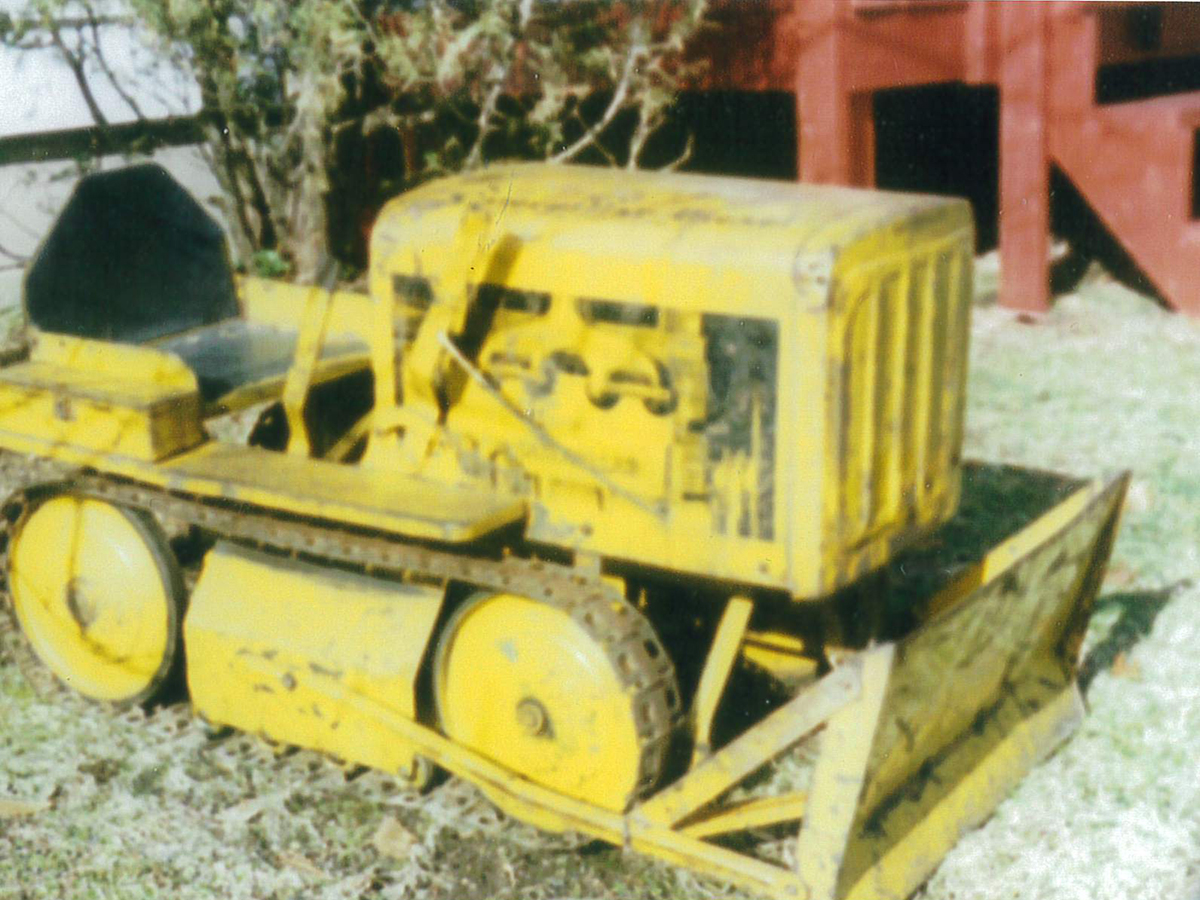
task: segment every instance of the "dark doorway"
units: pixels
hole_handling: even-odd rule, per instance
[[[1200,90],[1200,56],[1188,56],[1148,59],[1101,66],[1096,73],[1095,92],[1096,102],[1100,104],[1119,103],[1192,92]]]
[[[715,91],[711,92],[690,92],[681,96],[678,107],[678,121],[691,132],[694,144],[686,170],[698,172],[793,180],[797,179],[797,159],[796,104],[792,92],[769,92]]]
[[[998,153],[998,90],[994,87],[975,87],[958,84],[942,84],[879,91],[874,94],[874,116],[876,132],[876,185],[882,189],[961,196],[971,201],[976,221],[978,250],[983,252],[995,247],[997,240],[999,158]]]

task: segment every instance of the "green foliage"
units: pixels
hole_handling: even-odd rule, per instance
[[[326,252],[348,258],[382,198],[432,177],[507,157],[635,166],[685,157],[687,144],[648,149],[665,124],[677,89],[696,67],[684,57],[685,43],[701,26],[707,0],[338,0],[110,0],[102,9],[153,42],[159,54],[193,76],[199,86],[206,123],[206,157],[221,186],[239,257],[258,267],[261,251],[273,251],[302,278],[311,278]],[[93,0],[26,0],[25,12],[0,24],[7,35],[19,29],[15,22],[59,23],[74,15],[96,18]]]
[[[250,269],[255,276],[266,278],[281,278],[291,273],[291,267],[287,260],[275,249],[256,250],[252,255]]]

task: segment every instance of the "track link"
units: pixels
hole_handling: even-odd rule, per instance
[[[28,508],[44,496],[63,492],[145,511],[165,523],[182,523],[213,537],[316,562],[332,563],[374,575],[444,583],[457,582],[479,589],[523,595],[563,609],[604,649],[628,694],[633,695],[640,744],[638,794],[652,789],[661,774],[673,733],[683,717],[673,664],[650,624],[613,586],[564,564],[507,555],[496,558],[405,541],[397,536],[348,528],[335,522],[320,522],[259,507],[198,497],[33,457],[0,451],[0,479],[13,490],[2,508],[4,532],[11,531]]]

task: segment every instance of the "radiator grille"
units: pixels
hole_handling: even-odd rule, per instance
[[[956,243],[914,257],[857,270],[844,282],[851,292],[842,340],[839,401],[841,421],[837,469],[844,494],[840,515],[843,545],[849,547],[868,542],[886,530],[932,518],[950,481],[961,439],[970,262],[965,250]]]

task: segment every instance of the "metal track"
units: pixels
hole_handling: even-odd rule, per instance
[[[499,559],[407,542],[395,536],[349,529],[335,522],[320,522],[246,504],[214,500],[76,468],[44,459],[0,451],[0,477],[12,492],[3,506],[1,526],[8,533],[29,507],[44,495],[67,493],[143,510],[165,523],[190,525],[213,537],[361,571],[445,583],[456,582],[487,590],[524,595],[566,610],[605,651],[627,694],[632,694],[640,744],[638,794],[653,787],[661,773],[672,734],[683,717],[673,665],[649,623],[611,585],[571,567],[546,561],[506,555]]]

